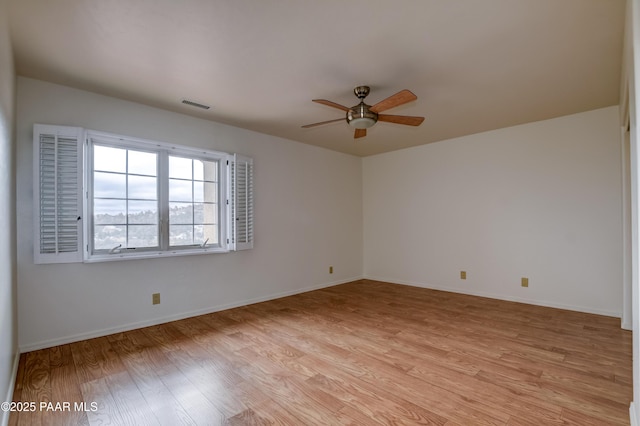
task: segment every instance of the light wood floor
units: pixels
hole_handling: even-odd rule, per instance
[[[619,319],[370,281],[360,281],[308,293],[138,330],[22,354],[13,401],[72,402],[71,412],[11,413],[10,425],[51,424],[207,425],[224,424],[356,425],[401,424],[475,425],[628,425],[628,409],[631,397],[631,334],[619,328]],[[88,411],[74,411],[73,402],[86,402]],[[92,411],[91,402],[97,403],[98,411]]]

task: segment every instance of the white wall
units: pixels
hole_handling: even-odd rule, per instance
[[[364,276],[369,278],[589,312],[620,316],[622,307],[621,162],[618,107],[613,107],[454,139],[365,158],[363,163],[364,259]],[[520,287],[520,277],[529,277],[529,288]],[[459,280],[460,270],[467,270],[467,280]]]
[[[361,278],[362,266],[362,174],[360,158],[187,116],[40,81],[19,77],[17,87],[17,125],[18,281],[19,343],[23,351],[209,311]],[[255,173],[255,249],[236,253],[89,264],[35,265],[33,261],[32,128],[34,123],[71,125],[132,136],[245,154],[254,157]],[[160,291],[162,303],[152,307],[150,295]],[[334,274],[329,274],[329,265],[334,266]]]
[[[14,174],[15,168],[13,135],[15,98],[14,94],[15,78],[12,49],[10,45],[8,23],[6,19],[6,0],[0,0],[0,227],[2,238],[0,238],[0,402],[11,400],[18,351],[17,338],[16,275],[15,193],[14,188],[15,181]],[[8,413],[0,412],[0,424],[5,424],[8,420]]]

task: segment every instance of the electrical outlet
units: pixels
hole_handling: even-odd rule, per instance
[[[329,269],[329,273],[332,274],[333,274],[333,266],[330,266]]]
[[[160,304],[160,293],[156,293],[152,294],[152,304],[155,305]]]
[[[467,276],[467,272],[465,271],[460,271],[460,279],[465,280],[466,280]]]
[[[528,287],[529,285],[529,281],[527,277],[522,277],[521,280],[521,286],[524,287]]]

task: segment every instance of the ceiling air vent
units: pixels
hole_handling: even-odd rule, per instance
[[[207,110],[210,109],[210,106],[187,100],[182,100],[182,103],[188,105],[203,109]]]

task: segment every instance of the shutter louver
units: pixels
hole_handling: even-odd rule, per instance
[[[253,233],[254,229],[253,220],[253,163],[251,158],[235,155],[234,161],[231,164],[231,188],[232,212],[231,216],[232,226],[232,246],[234,250],[244,250],[253,248]]]
[[[82,144],[81,139],[82,129],[57,126],[34,125],[34,132],[36,171],[35,190],[36,216],[35,263],[65,263],[82,261],[82,228],[80,219],[82,214]]]

